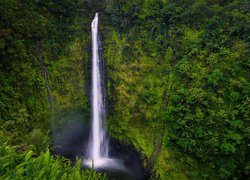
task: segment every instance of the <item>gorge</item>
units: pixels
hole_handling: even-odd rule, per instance
[[[125,177],[132,179],[152,178],[157,179],[247,179],[250,173],[248,145],[249,140],[250,94],[250,51],[249,44],[250,30],[249,1],[195,0],[182,1],[166,0],[87,0],[35,1],[1,0],[0,5],[0,159],[0,179],[118,179]]]

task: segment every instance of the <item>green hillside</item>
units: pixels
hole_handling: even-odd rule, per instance
[[[60,126],[66,123],[61,117],[67,116],[68,112],[77,111],[86,118],[91,117],[89,94],[91,55],[91,23],[95,12],[99,11],[99,29],[101,37],[106,68],[107,100],[107,129],[109,135],[123,143],[134,146],[141,154],[145,168],[151,175],[151,179],[247,179],[250,172],[249,150],[250,128],[250,3],[246,0],[141,0],[71,0],[54,1],[0,0],[0,70],[0,179],[105,179],[106,175],[90,170],[80,170],[80,160],[74,165],[67,159],[51,154],[48,149],[53,141],[53,132],[60,130]]]

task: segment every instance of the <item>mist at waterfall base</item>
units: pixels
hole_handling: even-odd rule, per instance
[[[91,97],[91,117],[84,118],[81,114],[81,112],[76,111],[70,112],[68,116],[62,116],[62,118],[66,117],[70,118],[61,122],[69,122],[61,125],[55,133],[54,148],[55,152],[69,158],[74,161],[76,157],[81,157],[83,164],[83,168],[93,168],[97,171],[104,172],[107,174],[108,179],[145,179],[147,173],[146,173],[139,155],[134,148],[124,145],[117,141],[108,138],[103,124],[105,117],[104,89],[103,82],[104,82],[101,70],[102,60],[99,56],[98,29],[98,14],[97,12],[91,24],[92,30],[92,52]]]
[[[53,144],[51,148],[54,153],[70,159],[73,162],[75,162],[77,157],[81,159],[87,159],[86,147],[88,147],[89,141],[89,134],[91,134],[91,127],[92,121],[90,115],[86,112],[81,111],[83,110],[68,110],[56,118],[59,123],[55,131],[55,138]],[[140,153],[137,152],[133,146],[125,145],[114,139],[109,138],[109,157],[115,159],[119,159],[121,164],[122,169],[115,169],[111,167],[107,167],[95,169],[98,172],[103,172],[107,173],[107,179],[113,179],[121,180],[146,179],[148,176],[148,172],[144,169],[142,161],[140,157]],[[83,164],[83,169],[90,167]]]

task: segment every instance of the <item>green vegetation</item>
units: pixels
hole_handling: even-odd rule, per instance
[[[21,146],[23,147],[8,146],[6,142],[0,146],[0,179],[28,179],[32,180],[37,179],[61,179],[66,180],[70,179],[75,180],[81,179],[85,180],[89,179],[98,180],[104,179],[106,177],[96,172],[92,170],[81,171],[81,164],[80,160],[77,160],[76,164],[73,169],[71,163],[69,160],[52,156],[48,150],[44,153],[38,155],[29,147]]]
[[[89,58],[88,47],[90,47],[89,38],[89,18],[84,19],[80,18],[85,14],[86,4],[82,1],[62,1],[59,5],[55,2],[39,2],[0,1],[1,15],[1,76],[1,102],[0,106],[1,116],[1,131],[8,137],[10,142],[17,143],[21,141],[23,136],[35,128],[40,129],[45,135],[50,128],[52,113],[64,111],[70,108],[74,109],[76,108],[87,109],[87,98],[85,95],[85,81],[87,74],[87,62]]]
[[[111,0],[101,1],[93,0],[33,1],[0,0],[0,80],[0,174],[2,179],[37,178],[40,174],[43,179],[97,178],[101,176],[91,171],[79,171],[79,161],[74,167],[65,159],[51,156],[47,148],[51,142],[52,130],[58,130],[61,124],[67,124],[62,117],[69,112],[82,112],[86,118],[90,116],[87,92],[90,74],[90,23],[96,10],[100,12],[100,25],[107,71],[107,88],[109,108],[108,121],[108,130],[111,136],[125,143],[134,145],[143,155],[146,168],[153,172],[153,178],[168,179],[243,179],[249,176],[250,170],[249,162],[250,114],[250,3],[246,0],[177,0]]]
[[[1,80],[0,91],[0,146],[1,150],[0,159],[0,179],[98,179],[99,175],[91,171],[80,172],[80,161],[74,166],[64,159],[57,157],[52,157],[46,149],[52,141],[52,129],[57,130],[63,122],[59,118],[68,111],[77,110],[89,115],[89,106],[87,101],[85,83],[88,72],[90,42],[90,22],[92,17],[87,16],[92,14],[88,7],[87,2],[79,0],[71,1],[32,1],[0,0],[0,45],[1,69],[0,76]],[[26,150],[18,150],[23,146],[35,146],[32,151]],[[8,140],[8,145],[2,143]]]
[[[109,63],[108,72],[111,79],[109,83],[109,97],[113,104],[113,109],[109,123],[109,128],[111,135],[125,142],[133,144],[144,153],[150,163],[154,164],[153,168],[158,176],[162,179],[170,178],[177,179],[189,178],[194,179],[211,179],[244,178],[249,176],[249,157],[247,149],[249,149],[250,93],[250,50],[249,1],[226,1],[196,0],[186,1],[158,0],[130,1],[110,0],[104,12],[110,17],[112,27],[107,27],[104,33],[105,39],[105,56]]]

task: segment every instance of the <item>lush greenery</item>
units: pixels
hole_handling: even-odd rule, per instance
[[[89,51],[90,47],[89,25],[92,17],[87,16],[92,14],[86,1],[77,0],[71,1],[32,1],[0,0],[0,45],[1,69],[0,76],[1,80],[0,91],[0,136],[1,156],[0,154],[1,179],[79,179],[96,178],[99,176],[90,172],[79,172],[80,166],[78,162],[75,167],[66,160],[52,157],[46,149],[52,141],[52,131],[56,131],[64,123],[58,120],[67,111],[76,109],[88,114],[89,110],[86,94],[85,81],[88,74]],[[33,151],[19,150],[19,147],[25,146],[35,145]],[[3,144],[7,140],[9,145]]]
[[[44,153],[37,156],[31,148],[32,147],[22,146],[18,147],[12,146],[8,146],[6,142],[0,146],[0,175],[1,179],[31,179],[29,180],[38,179],[62,179],[66,180],[70,179],[74,180],[87,179],[92,179],[96,180],[105,179],[105,176],[97,173],[95,171],[89,170],[83,172],[81,169],[81,161],[78,159],[74,168],[73,169],[71,163],[69,160],[56,157],[53,157],[48,150]]]
[[[114,136],[129,143],[133,143],[137,148],[142,150],[154,165],[157,174],[163,179],[170,176],[177,179],[190,178],[209,178],[213,179],[242,178],[249,176],[249,159],[248,152],[249,146],[250,96],[250,25],[249,1],[244,0],[240,1],[194,0],[184,1],[160,0],[128,1],[112,0],[107,3],[105,12],[109,17],[113,27],[107,27],[105,33],[105,55],[109,65],[108,69],[111,79],[109,83],[110,91],[109,95],[114,107],[109,123],[110,132]],[[161,146],[161,152],[156,152]]]
[[[249,176],[250,166],[248,150],[250,133],[249,123],[250,119],[250,24],[249,1],[245,0],[136,0],[108,0],[104,1],[92,0],[32,1],[0,0],[0,55],[1,59],[0,111],[0,173],[3,178],[30,178],[35,177],[50,178],[72,178],[80,176],[83,178],[100,177],[92,171],[79,172],[79,163],[74,167],[65,159],[51,156],[46,149],[51,142],[52,132],[58,130],[61,124],[67,123],[59,120],[67,111],[76,110],[84,113],[89,118],[89,105],[87,94],[90,77],[90,23],[96,10],[100,12],[100,25],[107,71],[108,115],[108,126],[110,135],[126,143],[134,145],[144,156],[146,168],[153,172],[152,176],[164,179],[243,179]]]

